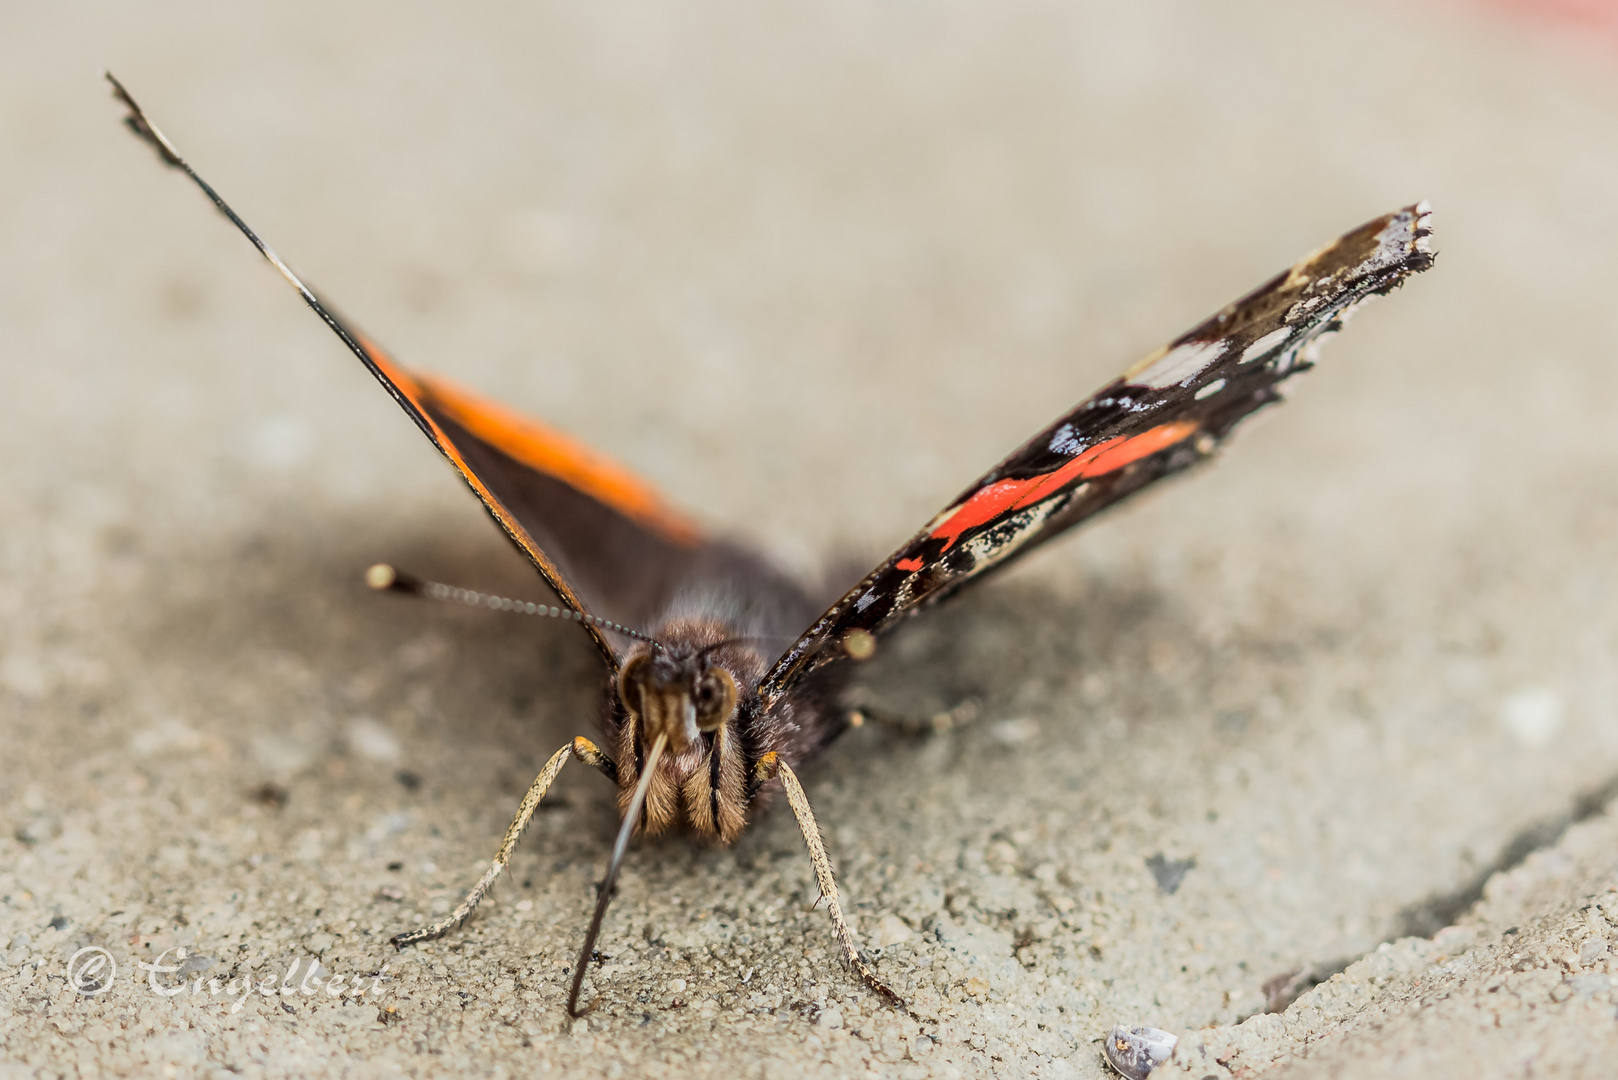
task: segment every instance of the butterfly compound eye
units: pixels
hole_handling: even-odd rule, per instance
[[[642,684],[650,658],[645,654],[633,657],[624,663],[618,675],[618,692],[621,700],[627,709],[638,714],[641,708],[641,696]]]
[[[694,689],[694,703],[696,707],[698,728],[704,731],[716,730],[726,722],[734,711],[738,695],[734,680],[728,671],[721,667],[713,667],[706,670],[698,680]]]

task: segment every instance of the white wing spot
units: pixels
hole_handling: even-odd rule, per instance
[[[1063,424],[1053,435],[1048,447],[1051,452],[1071,456],[1080,452],[1086,446],[1083,441],[1075,437],[1075,431],[1072,424]]]
[[[1227,350],[1228,342],[1222,340],[1209,342],[1191,341],[1169,351],[1137,373],[1133,372],[1127,377],[1130,383],[1156,389],[1162,389],[1188,381],[1217,360]]]
[[[1245,364],[1257,360],[1271,351],[1289,338],[1292,333],[1291,327],[1282,327],[1263,336],[1256,340],[1245,349],[1238,363]]]
[[[1214,395],[1224,388],[1227,382],[1226,378],[1219,378],[1199,389],[1194,396],[1195,400],[1203,400]]]

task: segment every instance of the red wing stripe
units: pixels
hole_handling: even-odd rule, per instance
[[[1094,445],[1051,472],[1025,479],[1000,481],[982,488],[943,517],[928,539],[946,538],[945,552],[967,531],[1042,500],[1047,489],[1053,494],[1070,482],[1091,479],[1113,473],[1141,459],[1177,444],[1193,434],[1199,427],[1196,421],[1182,420],[1152,428],[1135,436],[1114,438]]]
[[[1089,459],[1077,475],[1081,478],[1090,479],[1115,472],[1141,459],[1180,443],[1197,431],[1200,425],[1196,421],[1182,420],[1152,428],[1136,436],[1119,440],[1109,440],[1090,448],[1078,457],[1074,462]]]

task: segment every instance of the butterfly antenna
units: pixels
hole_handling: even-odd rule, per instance
[[[569,1015],[576,1018],[581,1015],[577,1005],[582,983],[592,956],[627,848],[630,837],[640,819],[651,781],[662,753],[667,743],[667,733],[660,733],[653,744],[622,822],[615,841],[607,873],[600,887],[595,908],[573,976],[567,1006]]]
[[[366,571],[365,580],[370,587],[379,591],[395,591],[432,600],[452,602],[479,608],[575,621],[644,642],[661,651],[667,649],[659,640],[633,629],[568,607],[551,606],[493,595],[418,578],[400,571],[387,564],[375,564]]]

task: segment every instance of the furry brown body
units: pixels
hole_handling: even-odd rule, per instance
[[[659,730],[668,730],[671,742],[655,768],[638,828],[651,837],[685,825],[701,838],[728,846],[738,838],[750,818],[749,811],[768,797],[779,781],[760,782],[755,767],[770,753],[796,769],[847,729],[847,714],[836,699],[847,677],[844,666],[817,673],[805,692],[763,708],[757,688],[778,650],[769,647],[802,625],[788,609],[811,610],[816,606],[808,594],[786,586],[781,575],[769,574],[777,601],[768,612],[741,612],[722,598],[732,595],[728,588],[718,593],[718,603],[687,604],[653,626],[660,648],[640,643],[630,651],[614,679],[604,717],[605,747],[613,760],[620,815],[627,813],[650,747]],[[702,688],[720,671],[734,689],[730,708],[718,719],[686,731],[675,714],[689,707],[695,714]],[[750,559],[745,569],[753,571],[758,563]],[[703,596],[700,588],[684,595]]]

